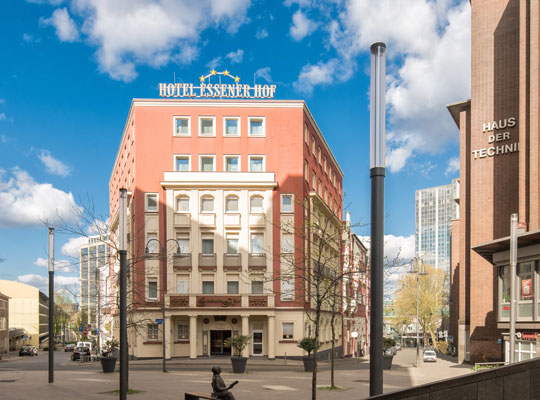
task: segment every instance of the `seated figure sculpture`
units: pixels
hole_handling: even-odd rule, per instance
[[[227,387],[224,382],[220,375],[221,369],[218,365],[211,368],[213,373],[212,384],[212,388],[213,392],[212,395],[217,399],[236,400],[232,393],[229,392],[230,389],[236,385],[239,381],[235,381]]]

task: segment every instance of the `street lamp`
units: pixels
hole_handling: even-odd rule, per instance
[[[411,270],[407,273],[416,274],[417,293],[416,300],[416,329],[415,327],[416,333],[416,368],[419,364],[419,304],[419,276],[429,274],[425,270],[425,265],[420,257],[415,257],[411,262]],[[420,265],[421,263],[421,271],[420,269]],[[424,335],[424,341],[425,339],[425,333]]]
[[[162,245],[160,240],[154,238],[148,240],[145,247],[145,256],[149,256],[150,254],[148,246],[150,242],[155,241],[159,244],[159,250],[161,257],[159,258],[162,266],[162,285],[161,289],[162,293],[162,333],[163,337],[162,340],[163,362],[163,372],[167,372],[166,365],[166,354],[165,331],[166,326],[165,323],[165,295],[167,267],[166,257],[167,253],[167,242],[173,241],[177,246],[177,250],[176,255],[181,255],[181,251],[179,243],[174,239],[167,239],[162,247]]]

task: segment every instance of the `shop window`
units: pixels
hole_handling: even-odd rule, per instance
[[[534,296],[533,285],[534,262],[525,262],[523,263],[519,263],[517,267],[518,283],[518,318],[532,319],[533,315],[533,300]]]
[[[294,323],[292,322],[283,322],[282,325],[282,339],[285,340],[292,340],[294,337]]]
[[[158,324],[148,324],[147,327],[147,339],[150,340],[158,340],[159,331],[159,327]]]
[[[179,323],[177,326],[177,340],[180,341],[189,340],[189,324],[187,323]]]

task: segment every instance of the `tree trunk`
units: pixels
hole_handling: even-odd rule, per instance
[[[314,355],[313,363],[312,382],[312,400],[317,400],[317,383],[318,361],[318,351],[319,339],[320,317],[320,307],[317,307],[316,311],[315,322],[315,341],[316,345],[313,353]]]
[[[335,367],[335,329],[334,320],[334,316],[333,314],[331,321],[332,338],[331,351],[331,388],[335,387],[334,371]]]

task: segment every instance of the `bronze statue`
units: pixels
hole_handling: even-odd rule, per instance
[[[220,375],[221,369],[218,365],[211,368],[213,373],[212,383],[212,387],[213,391],[212,396],[217,399],[236,400],[232,393],[228,391],[237,384],[238,380],[234,381],[232,384],[227,387],[224,382]]]

